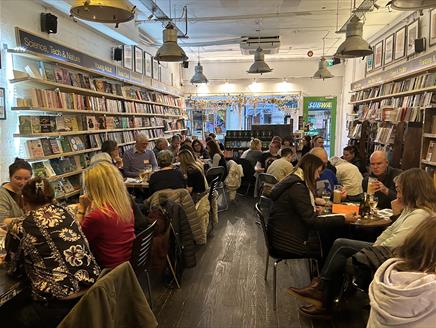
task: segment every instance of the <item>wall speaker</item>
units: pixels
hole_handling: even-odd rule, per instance
[[[183,61],[183,68],[188,68],[189,66],[189,62],[187,61]]]
[[[114,48],[113,55],[113,60],[117,61],[121,61],[122,60],[123,50],[122,48]]]
[[[426,50],[426,40],[423,36],[423,38],[415,39],[415,52],[418,53],[422,52]]]
[[[49,34],[53,34],[57,33],[57,16],[54,15],[49,13],[41,13],[41,31]]]
[[[341,63],[341,59],[339,58],[334,57],[333,60],[333,61],[332,65],[336,65]]]

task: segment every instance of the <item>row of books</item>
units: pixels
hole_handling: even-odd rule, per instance
[[[81,190],[80,189],[80,182],[78,177],[68,177],[70,178],[60,179],[62,180],[51,181],[50,184],[54,191],[55,197],[56,198],[61,198],[66,195],[75,191]]]
[[[436,85],[436,73],[426,73],[421,75],[398,81],[391,82],[381,85],[359,91],[352,95],[351,101],[358,101],[387,95],[416,90],[418,90]]]
[[[362,124],[360,123],[358,123],[351,128],[349,130],[348,138],[353,139],[360,139],[361,137],[362,128]]]
[[[428,161],[436,163],[436,141],[430,141],[429,144],[426,155],[425,160]]]
[[[164,126],[164,121],[167,122],[167,121],[160,117],[136,117],[92,116],[77,117],[73,115],[47,116],[27,116],[19,116],[19,133],[24,135],[42,133],[61,132],[105,130],[131,128],[152,127]],[[175,120],[174,122],[181,122],[185,122],[182,120]],[[172,122],[170,119],[168,122]]]
[[[395,135],[394,132],[394,127],[379,127],[377,131],[377,134],[375,138],[374,142],[386,145],[387,144],[393,144]]]
[[[181,109],[177,108],[166,108],[162,105],[138,103],[127,101],[109,99],[101,97],[89,96],[72,93],[61,92],[58,90],[53,90],[37,89],[35,88],[30,90],[31,98],[17,98],[17,107],[32,107],[58,109],[82,110],[93,111],[100,111],[116,113],[142,113],[159,114],[163,115],[167,114],[172,115],[181,115],[182,113]]]
[[[170,130],[176,130],[185,129],[185,122],[183,119],[180,119],[176,120],[163,120],[163,124],[164,128],[165,131]]]
[[[37,176],[47,178],[52,178],[56,176],[65,174],[69,173],[83,169],[87,167],[89,163],[90,154],[81,154],[70,157],[58,158],[37,162],[31,162],[34,176]]]
[[[53,64],[40,61],[31,63],[25,66],[25,71],[31,78],[41,79],[85,89],[89,89],[95,91],[140,100],[159,102],[168,105],[182,107],[183,103],[183,99],[141,88],[123,85],[112,80],[103,78],[94,78],[85,73],[70,69],[57,64]]]
[[[435,167],[427,166],[426,165],[425,170],[431,177],[432,177],[435,188],[436,188],[436,169]]]

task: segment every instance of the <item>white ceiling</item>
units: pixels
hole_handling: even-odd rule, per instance
[[[188,39],[180,39],[179,44],[184,48],[191,60],[195,61],[199,49],[202,61],[231,60],[251,60],[253,56],[242,55],[239,46],[239,37],[244,36],[258,37],[256,30],[260,29],[260,36],[280,36],[281,46],[278,54],[268,55],[268,59],[305,58],[308,51],[312,49],[315,58],[322,55],[322,40],[325,36],[325,54],[329,56],[333,55],[338,47],[345,38],[345,34],[337,34],[336,31],[341,28],[351,15],[351,9],[354,5],[359,6],[363,0],[170,0],[155,0],[156,4],[170,17],[169,3],[171,2],[171,17],[180,17],[182,13],[182,8],[186,5],[188,9]],[[91,26],[108,35],[124,42],[122,34],[128,39],[133,40],[138,39],[138,33],[145,35],[151,45],[158,46],[162,41],[163,22],[148,19],[150,13],[145,7],[144,2],[149,0],[127,0],[133,5],[137,6],[136,23],[130,22],[122,25],[119,29],[103,24],[90,23]],[[381,8],[365,14],[364,38],[368,38],[393,21],[402,12],[396,11],[389,12],[385,6],[388,0],[375,0]],[[39,0],[61,11],[68,13],[73,0]],[[185,31],[185,22],[179,18],[175,20],[180,30]]]

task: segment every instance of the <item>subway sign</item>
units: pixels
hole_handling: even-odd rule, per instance
[[[307,108],[310,110],[319,110],[330,109],[330,111],[333,107],[333,106],[332,102],[314,101],[310,101]]]

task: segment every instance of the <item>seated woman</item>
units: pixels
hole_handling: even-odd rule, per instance
[[[120,156],[119,152],[119,148],[116,141],[111,140],[107,140],[102,143],[101,150],[104,153],[106,153],[110,155],[112,162],[117,168],[122,169],[123,165],[123,162],[121,157]]]
[[[220,166],[224,167],[225,174],[224,175],[224,179],[227,175],[227,164],[224,156],[222,152],[215,141],[210,139],[207,143],[207,147],[210,158],[210,164],[209,164],[211,168]]]
[[[371,309],[367,327],[371,328],[388,327],[433,327],[436,322],[436,238],[436,215],[423,221],[416,229],[411,232],[402,245],[396,251],[398,258],[389,259],[379,267],[369,288],[369,294]]]
[[[18,321],[9,326],[14,327],[40,327],[40,323],[44,322],[44,327],[55,327],[78,301],[87,288],[91,286],[98,278],[100,269],[89,247],[88,242],[78,224],[69,212],[63,207],[53,204],[54,192],[47,180],[37,177],[27,182],[22,191],[25,208],[29,211],[24,220],[14,220],[8,232],[6,247],[10,266],[9,271],[14,274],[24,274],[29,281],[32,293],[32,297],[25,306],[20,306],[18,313],[12,315],[13,319]]]
[[[101,267],[112,268],[123,262],[130,260],[132,248],[132,243],[135,237],[134,232],[134,219],[129,196],[122,177],[118,169],[113,165],[106,162],[99,162],[83,172],[83,179],[85,194],[80,197],[80,201],[76,215],[89,242],[93,253]]]
[[[245,159],[249,161],[253,168],[255,167],[257,162],[261,160],[262,154],[262,144],[260,140],[261,139],[255,138],[251,140],[250,144],[250,148],[243,152],[241,156],[242,159]]]
[[[384,246],[394,249],[403,245],[404,241],[408,236],[419,224],[427,219],[430,215],[436,211],[436,191],[431,177],[425,171],[415,168],[403,172],[395,178],[395,184],[397,192],[397,199],[393,201],[394,214],[399,206],[402,210],[401,214],[394,223],[387,228],[377,239],[374,244],[362,241],[346,239],[337,239],[334,243],[327,257],[319,277],[313,279],[310,285],[304,288],[296,288],[290,287],[287,292],[304,300],[311,305],[300,307],[300,313],[306,316],[321,319],[331,317],[330,308],[333,300],[336,296],[341,285],[341,277],[344,272],[344,268],[348,257],[353,255],[365,247],[372,246]]]
[[[301,256],[308,255],[312,250],[308,249],[307,244],[310,229],[320,229],[331,226],[342,226],[346,222],[351,222],[355,220],[351,214],[345,216],[341,215],[325,217],[318,216],[315,205],[315,182],[323,168],[323,163],[321,159],[311,154],[305,154],[290,174],[274,186],[269,197],[273,200],[273,204],[270,217],[268,221],[268,232],[272,248],[281,251]]]
[[[158,154],[157,158],[158,166],[161,168],[157,171],[153,172],[150,177],[149,182],[149,189],[151,194],[157,191],[164,189],[172,189],[185,188],[186,184],[185,179],[181,171],[177,168],[173,168],[172,164],[174,159],[171,151],[167,150],[161,150]]]
[[[197,161],[194,157],[192,153],[187,150],[181,150],[178,155],[180,160],[180,166],[182,173],[187,176],[187,187],[195,203],[199,200],[207,189],[207,183],[205,178],[203,169],[202,164]]]
[[[10,181],[3,184],[0,188],[0,222],[10,223],[12,218],[20,217],[24,214],[23,212],[22,189],[32,177],[32,169],[29,163],[21,159],[16,158],[13,164],[9,165],[9,173]]]
[[[192,142],[192,146],[194,151],[194,156],[201,159],[208,159],[209,157],[209,155],[207,151],[204,147],[202,142],[200,140],[196,139]]]

